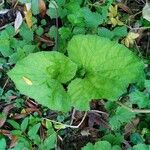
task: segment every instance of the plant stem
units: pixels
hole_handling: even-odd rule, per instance
[[[137,113],[150,113],[150,109],[134,109],[129,107],[125,105],[120,102],[116,102],[117,104],[132,112]]]
[[[86,111],[80,123],[76,126],[69,125],[65,124],[52,120],[51,120],[47,118],[43,118],[46,119],[52,122],[53,123],[61,125],[65,128],[79,128],[85,119],[87,115],[87,113]]]

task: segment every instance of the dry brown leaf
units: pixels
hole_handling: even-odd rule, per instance
[[[41,16],[44,17],[46,13],[46,5],[44,1],[45,0],[39,0],[39,8]]]

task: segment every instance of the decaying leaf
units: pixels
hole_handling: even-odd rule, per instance
[[[118,11],[118,5],[112,6],[112,4],[109,8],[109,13],[108,14],[109,18],[109,22],[107,23],[112,24],[113,27],[117,25],[123,25],[123,22],[119,20]]]
[[[133,45],[135,40],[136,39],[140,36],[139,35],[138,33],[130,32],[129,32],[126,38],[123,39],[122,42],[126,47],[130,47],[130,45]]]
[[[43,18],[46,13],[46,5],[44,1],[45,0],[39,0],[39,7],[40,13],[42,16]]]
[[[23,76],[22,78],[25,82],[26,83],[29,85],[32,85],[33,84],[31,80]]]
[[[147,1],[142,11],[143,18],[149,21],[150,21],[150,3],[148,2]]]
[[[21,25],[23,21],[23,18],[20,12],[18,10],[16,17],[14,25],[15,29],[15,32],[18,32],[18,30]]]
[[[25,19],[27,24],[29,28],[31,28],[33,24],[32,19],[32,14],[31,7],[31,3],[26,3],[25,6],[25,12],[24,10],[25,15]]]

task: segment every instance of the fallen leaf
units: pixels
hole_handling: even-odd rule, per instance
[[[150,2],[149,4],[148,0],[143,8],[142,12],[143,18],[149,21],[150,21]]]
[[[33,84],[31,80],[25,77],[22,77],[22,78],[25,82],[26,84],[31,85]]]
[[[14,24],[15,32],[18,32],[18,30],[20,27],[23,21],[23,18],[20,12],[18,11],[16,15],[16,18]]]
[[[126,38],[123,39],[122,42],[126,47],[130,47],[130,45],[133,45],[135,40],[136,39],[140,36],[139,35],[138,33],[130,32],[129,32]]]
[[[29,28],[31,28],[33,24],[32,19],[32,14],[31,7],[31,3],[26,3],[25,6],[25,12],[24,10],[25,18],[26,22]]]
[[[45,0],[39,0],[39,8],[41,16],[44,17],[46,13],[46,5],[44,1]]]
[[[8,105],[5,107],[0,115],[0,127],[2,127],[6,121],[7,117],[8,114],[11,109],[15,107],[11,104],[12,105]]]

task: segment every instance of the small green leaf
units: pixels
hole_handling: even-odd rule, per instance
[[[51,135],[49,135],[49,137],[44,140],[44,149],[53,149],[55,146],[57,138],[57,134],[55,132]]]
[[[99,36],[111,39],[114,37],[114,33],[108,29],[103,27],[99,28],[98,29],[98,34]]]
[[[139,143],[143,144],[144,142],[142,136],[138,133],[134,133],[130,135],[130,141],[134,144],[141,144]]]
[[[28,136],[32,139],[36,139],[35,138],[39,129],[41,125],[41,123],[39,123],[35,125],[30,128],[28,132]]]
[[[6,148],[6,140],[4,138],[0,138],[0,150],[5,150]]]
[[[27,129],[29,120],[27,116],[22,122],[21,125],[21,129],[23,133],[26,129]]]
[[[17,124],[17,122],[13,120],[7,119],[7,122],[14,128],[20,130],[20,126],[18,122]]]
[[[32,13],[35,15],[39,14],[39,0],[31,0],[31,3]]]
[[[117,27],[111,32],[113,32],[115,36],[120,37],[124,37],[128,35],[127,28],[128,27],[123,26],[121,27]]]
[[[52,38],[56,39],[57,35],[57,30],[58,30],[56,26],[52,26],[49,30],[48,34],[50,38]]]
[[[36,33],[39,37],[40,36],[44,33],[44,30],[41,26],[37,28]]]
[[[62,39],[68,39],[69,38],[71,34],[71,30],[67,27],[61,27],[59,30],[59,34],[60,34]]]
[[[131,112],[128,110],[122,107],[118,107],[114,116],[110,118],[109,122],[111,126],[111,128],[115,130],[120,128],[122,124],[123,125],[125,123],[127,123],[132,119],[135,117],[135,113]]]
[[[121,145],[121,143],[122,143],[124,139],[122,135],[118,134],[114,135],[113,134],[109,134],[104,136],[101,138],[105,141],[107,141],[113,145]]]
[[[83,11],[85,22],[87,27],[93,28],[97,28],[98,26],[98,25],[102,24],[104,20],[103,19],[102,15],[96,12],[92,12],[90,9],[86,8],[84,8]]]
[[[136,104],[140,107],[138,108],[146,108],[150,106],[150,103],[149,94],[142,92],[141,92],[137,90],[135,90],[135,91],[130,93],[129,96],[132,103],[132,104]]]
[[[150,95],[150,80],[145,80],[145,85],[146,89],[149,93]]]
[[[130,149],[132,150],[149,150],[150,149],[150,145],[142,144],[138,144],[134,146],[132,146],[134,147]]]

